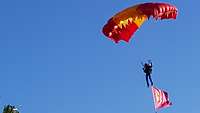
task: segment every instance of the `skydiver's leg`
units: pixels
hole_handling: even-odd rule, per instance
[[[149,75],[146,75],[146,79],[147,87],[149,87],[148,76]]]
[[[151,81],[151,86],[153,86],[153,82],[151,76],[152,75],[149,75],[150,83]]]

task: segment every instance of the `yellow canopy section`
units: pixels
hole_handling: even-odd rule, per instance
[[[124,26],[128,25],[128,22],[133,22],[139,27],[146,21],[147,17],[146,15],[141,12],[142,11],[137,10],[138,6],[138,5],[134,6],[133,6],[122,11],[113,16],[113,18],[111,18],[115,21],[114,22],[118,24],[118,26],[122,28],[122,26]]]

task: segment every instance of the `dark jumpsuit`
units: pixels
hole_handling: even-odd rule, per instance
[[[148,87],[149,87],[149,83],[148,78],[150,80],[151,84],[151,86],[153,86],[153,82],[151,78],[152,68],[152,63],[150,64],[145,63],[144,66],[143,70],[146,75],[146,82]]]

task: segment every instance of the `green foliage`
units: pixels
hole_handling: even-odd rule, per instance
[[[3,110],[3,113],[19,113],[19,112],[16,108],[15,106],[7,105],[6,105]]]

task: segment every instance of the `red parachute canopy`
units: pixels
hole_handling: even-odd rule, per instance
[[[118,13],[109,19],[106,25],[104,25],[102,32],[103,32],[105,36],[106,36],[117,43],[121,40],[127,41],[128,43],[131,37],[134,33],[145,21],[151,17],[151,16],[157,20],[158,19],[176,19],[176,17],[178,13],[178,11],[176,7],[170,4],[166,3],[143,3],[141,4],[135,5],[124,10]]]

